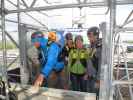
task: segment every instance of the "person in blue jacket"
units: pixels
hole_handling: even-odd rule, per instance
[[[55,32],[49,32],[48,35],[48,39],[46,39],[42,32],[38,31],[39,32],[34,32],[31,36],[32,44],[33,42],[34,46],[40,50],[42,54],[42,64],[40,73],[37,77],[34,83],[34,86],[41,86],[43,84],[43,80],[45,82],[47,82],[47,80],[49,76],[53,70],[57,72],[61,71],[61,69],[62,71],[64,67],[64,63],[65,62],[61,61],[60,54],[61,53],[64,46],[64,41],[63,32],[59,31]]]

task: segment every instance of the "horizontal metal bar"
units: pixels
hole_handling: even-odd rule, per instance
[[[119,80],[122,80],[128,77],[127,76],[126,74],[125,76],[124,76]],[[133,75],[133,72],[129,73],[129,77],[132,73]]]
[[[128,85],[121,85],[121,87],[122,87],[126,88],[130,86]],[[133,88],[133,86],[130,87]]]
[[[119,68],[121,67],[117,68],[116,67],[113,69],[118,70],[116,69],[122,70],[126,70],[126,68]],[[133,68],[127,68],[127,70],[132,71],[133,71]]]
[[[30,27],[31,25],[32,29],[40,29],[40,28],[44,29],[46,27],[42,27],[38,26],[25,23],[20,22],[22,23],[19,24],[25,25]],[[6,19],[7,22],[18,23],[18,21],[10,20],[11,19]]]
[[[15,74],[8,74],[8,76],[21,76],[23,75]]]
[[[133,81],[132,81],[126,80],[128,81],[124,80],[124,81],[119,80],[115,80],[114,82],[113,80],[113,85],[133,85]]]
[[[44,24],[40,22],[40,21],[33,17],[29,14],[25,12],[25,14],[37,22],[43,26],[47,28],[48,27]],[[11,1],[9,0],[7,1],[13,5],[13,6],[17,7],[18,6]],[[20,3],[21,6],[22,4],[25,8],[25,5]],[[21,0],[24,2],[26,1]],[[26,8],[28,8],[27,6]],[[32,8],[32,7],[31,6],[31,8]],[[21,23],[20,22],[20,24],[21,24]]]
[[[14,10],[8,10],[7,12],[8,14],[13,13],[23,12],[38,11],[54,10],[56,9],[71,8],[83,7],[96,6],[103,6],[101,7],[106,6],[108,6],[108,3],[106,2],[91,2],[89,3],[75,4],[69,4],[55,5],[50,6],[38,7],[24,9]],[[119,1],[115,4],[120,5],[133,4],[133,1],[131,0],[126,0],[124,1]]]

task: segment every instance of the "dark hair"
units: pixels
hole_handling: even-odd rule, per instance
[[[69,39],[73,40],[73,36],[72,33],[67,33],[65,36],[66,41],[67,40],[71,40]]]
[[[82,43],[83,41],[83,37],[81,35],[77,35],[75,38],[75,43],[77,39],[81,39]]]
[[[87,36],[88,35],[91,33],[95,34],[94,35],[94,36],[98,36],[99,39],[99,35],[100,31],[98,27],[94,26],[94,27],[89,28],[87,32]]]

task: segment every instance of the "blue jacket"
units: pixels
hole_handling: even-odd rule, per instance
[[[32,43],[38,42],[40,43],[40,47],[39,50],[41,51],[43,62],[41,65],[43,66],[41,66],[42,70],[41,68],[41,73],[43,74],[45,78],[49,78],[48,77],[52,71],[52,70],[59,71],[63,69],[64,67],[64,62],[62,61],[59,62],[58,60],[61,52],[64,46],[64,40],[63,33],[61,32],[57,32],[57,36],[60,36],[57,38],[61,39],[57,42],[59,43],[53,42],[51,43],[49,47],[47,46],[48,40],[46,38],[42,37],[40,37],[32,38]]]
[[[62,52],[62,48],[60,48],[60,47],[56,42],[55,44],[54,42],[50,44],[50,47],[48,47],[46,57],[45,55],[46,59],[46,64],[45,62],[44,66],[42,66],[41,72],[44,76],[45,78],[49,78],[48,77],[52,71],[52,70],[59,71],[63,69],[64,67],[64,62],[63,61],[61,62],[58,61],[58,57],[59,57],[61,50]],[[43,52],[46,52],[44,50],[43,48]]]

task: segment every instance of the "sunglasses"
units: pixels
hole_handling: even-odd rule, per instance
[[[41,38],[45,36],[42,34],[32,34],[31,38]]]

